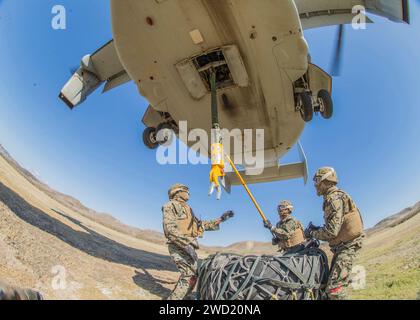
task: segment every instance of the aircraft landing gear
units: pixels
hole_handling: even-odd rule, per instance
[[[150,149],[156,149],[160,145],[167,146],[171,144],[174,138],[175,133],[173,127],[168,123],[162,123],[157,126],[157,128],[149,127],[146,128],[143,133],[143,141],[146,147]]]
[[[304,91],[298,94],[298,105],[297,107],[300,112],[302,119],[306,122],[312,121],[313,117],[314,109],[311,96],[309,92]]]
[[[300,112],[302,119],[306,122],[310,122],[313,118],[313,114],[319,112],[324,119],[330,119],[333,114],[333,102],[330,94],[327,90],[322,89],[318,93],[317,97],[313,97],[311,91],[302,91],[296,95],[296,110]]]
[[[318,100],[319,106],[317,107],[320,109],[315,111],[319,111],[324,119],[329,119],[332,117],[333,113],[333,102],[330,93],[326,90],[323,89],[319,91],[318,96]]]
[[[307,73],[294,83],[295,100],[296,106],[296,111],[299,111],[303,120],[307,123],[313,119],[313,114],[319,112],[324,119],[330,119],[333,114],[333,103],[330,92],[324,89],[319,90],[318,94],[314,95],[310,87],[308,76]]]
[[[143,135],[143,141],[145,146],[150,149],[155,149],[157,148],[159,144],[156,137],[156,128],[148,127],[144,130]]]
[[[162,123],[157,126],[156,131],[156,138],[158,142],[160,145],[169,146],[172,142],[174,138],[175,133],[172,127],[169,123]]]

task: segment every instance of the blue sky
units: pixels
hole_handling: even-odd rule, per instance
[[[138,95],[135,84],[128,84],[103,95],[95,93],[78,109],[71,111],[57,98],[59,91],[70,75],[69,69],[78,64],[82,56],[93,51],[112,38],[111,32],[109,2],[102,0],[64,0],[59,3],[67,7],[67,30],[59,31],[51,29],[51,10],[57,1],[0,0],[0,142],[19,162],[57,190],[74,196],[91,208],[110,213],[124,222],[142,228],[161,230],[161,205],[167,201],[167,189],[172,183],[181,182],[191,185],[191,203],[197,215],[203,218],[216,218],[226,209],[234,209],[237,217],[224,225],[219,233],[207,233],[202,242],[206,244],[223,245],[242,240],[270,241],[270,234],[263,227],[257,212],[242,188],[236,188],[230,196],[224,194],[221,202],[207,196],[209,167],[204,165],[159,166],[156,162],[154,152],[146,149],[140,138],[144,128],[140,121],[148,102]],[[318,117],[306,127],[301,139],[308,158],[311,178],[316,168],[326,165],[334,166],[339,174],[340,186],[351,194],[361,209],[366,225],[371,226],[382,218],[420,200],[420,109],[418,100],[420,60],[420,23],[418,19],[419,7],[418,2],[411,2],[412,25],[397,24],[374,16],[375,24],[362,31],[355,31],[347,26],[341,78],[334,79],[335,114],[332,120],[326,121]],[[322,224],[322,199],[316,196],[312,183],[305,186],[301,179],[250,186],[266,215],[274,222],[277,218],[276,207],[279,200],[288,199],[294,201],[296,215],[305,225],[310,221]],[[335,27],[306,31],[313,62],[328,70],[335,37]],[[285,157],[285,161],[295,161],[298,157],[295,148]]]

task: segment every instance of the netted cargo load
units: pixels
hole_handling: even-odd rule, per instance
[[[234,254],[220,253],[209,257],[200,265],[198,273],[199,277],[197,291],[199,299],[204,300],[315,300],[324,298],[324,291],[328,278],[328,261],[325,253],[317,247],[306,248],[298,251],[289,252],[275,256],[264,255],[260,256],[252,255],[243,256]]]

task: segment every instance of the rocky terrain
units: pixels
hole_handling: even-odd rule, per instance
[[[381,221],[372,228],[367,231],[367,237],[363,248],[356,262],[359,265],[364,267],[366,271],[366,287],[362,290],[353,291],[352,298],[357,299],[420,299],[420,201],[411,207],[405,209],[400,212]]]
[[[158,299],[165,298],[173,287],[178,275],[163,243],[163,236],[156,232],[145,231],[125,226],[107,215],[102,215],[83,207],[77,200],[55,192],[41,183],[32,175],[17,165],[3,149],[0,158],[0,279],[17,286],[33,288],[42,292],[47,299]]]
[[[22,167],[0,145],[0,279],[14,285],[36,289],[42,292],[46,299],[161,299],[168,296],[177,279],[178,274],[168,254],[163,235],[157,231],[143,230],[125,225],[110,215],[89,209],[75,199],[51,189]],[[358,258],[357,264],[366,269],[366,288],[352,292],[352,299],[419,299],[420,285],[420,202],[381,221],[367,232],[365,246]],[[276,251],[270,243],[247,241],[233,244],[227,247],[206,247],[198,253],[201,257],[219,251],[243,254],[272,254]]]
[[[30,172],[18,164],[0,144],[0,155],[19,173],[23,176],[37,188],[61,204],[71,209],[88,218],[112,229],[134,237],[155,243],[164,244],[165,240],[163,234],[152,230],[143,230],[130,226],[124,224],[109,214],[96,211],[86,207],[78,200],[72,197],[52,189],[47,185],[38,179]]]

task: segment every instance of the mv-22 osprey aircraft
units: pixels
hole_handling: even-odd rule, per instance
[[[210,89],[209,70],[216,70],[216,85],[221,109],[219,113],[221,127],[228,129],[264,129],[264,172],[259,175],[247,175],[247,166],[242,173],[247,183],[255,183],[289,179],[301,177],[307,180],[307,168],[306,159],[301,148],[301,163],[280,165],[280,160],[297,141],[307,122],[312,120],[314,112],[319,112],[325,118],[330,118],[333,112],[331,75],[311,62],[307,43],[304,37],[304,29],[335,25],[339,26],[335,67],[338,68],[342,43],[343,25],[351,23],[360,12],[354,11],[355,5],[363,6],[367,12],[388,18],[393,21],[409,23],[408,0],[111,0],[113,40],[109,42],[92,54],[84,57],[79,68],[61,91],[60,98],[72,109],[81,103],[104,82],[103,93],[129,81],[135,82],[141,95],[147,99],[150,104],[142,119],[146,127],[143,136],[144,145],[154,149],[159,143],[156,138],[157,132],[171,128],[179,137],[178,121],[187,120],[189,129],[201,128],[210,133],[211,127]],[[227,186],[239,184],[237,176],[231,172],[226,175]],[[230,150],[230,157],[235,160],[234,150]],[[192,142],[182,141],[192,147]],[[366,16],[367,23],[373,22]]]

